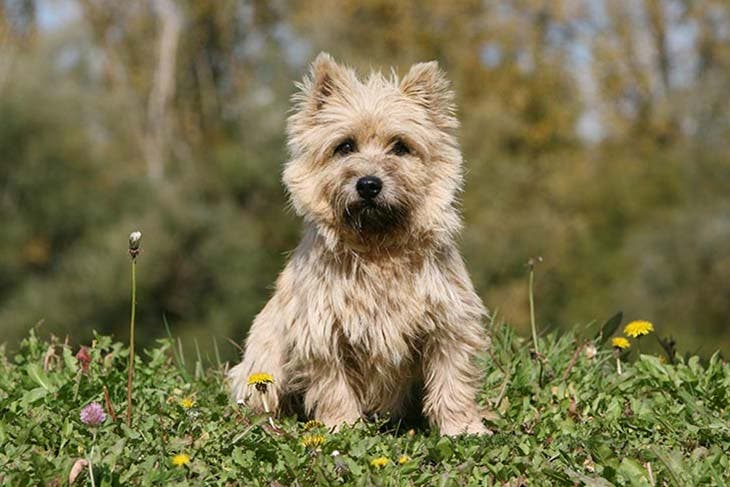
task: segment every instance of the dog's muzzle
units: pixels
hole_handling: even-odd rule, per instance
[[[371,199],[363,199],[346,206],[344,217],[346,223],[359,232],[364,233],[375,233],[380,234],[385,233],[405,224],[407,219],[407,212],[403,208],[387,204],[377,203]]]

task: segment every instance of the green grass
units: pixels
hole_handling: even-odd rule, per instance
[[[491,408],[489,425],[495,434],[489,437],[442,438],[430,431],[408,431],[399,426],[386,427],[379,423],[360,424],[336,434],[315,428],[325,439],[319,449],[301,445],[305,426],[291,419],[277,419],[273,430],[265,419],[229,402],[223,380],[223,367],[215,362],[204,366],[200,359],[184,367],[171,339],[137,357],[134,394],[134,419],[131,429],[125,426],[127,347],[99,335],[89,349],[92,359],[88,372],[82,374],[73,349],[57,344],[51,347],[31,333],[15,356],[0,355],[0,485],[65,485],[74,462],[89,455],[94,432],[79,420],[80,409],[93,400],[104,404],[103,386],[107,386],[118,420],[108,419],[99,427],[92,460],[96,485],[329,485],[341,483],[360,485],[515,485],[651,485],[650,467],[655,485],[726,485],[730,476],[730,410],[730,367],[716,355],[703,364],[696,356],[669,366],[655,356],[644,355],[624,360],[624,375],[616,375],[614,352],[598,339],[587,342],[596,345],[599,353],[590,360],[581,345],[587,343],[571,334],[540,339],[541,361],[530,356],[529,344],[506,326],[494,326],[492,355],[485,354],[485,383],[479,399]],[[177,453],[188,453],[192,461],[182,468],[171,465],[171,458]],[[83,471],[73,485],[91,485],[87,469]],[[391,460],[383,468],[372,467],[370,461],[382,456]],[[193,397],[196,405],[185,409],[179,402],[185,397]],[[411,459],[401,465],[397,461],[403,454]]]

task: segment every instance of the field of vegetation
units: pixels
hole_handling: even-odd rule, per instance
[[[662,324],[662,332],[674,335],[682,347],[706,359],[717,349],[730,354],[730,190],[730,106],[726,90],[730,83],[730,4],[725,0],[554,1],[352,0],[265,1],[167,0],[0,0],[0,315],[0,336],[14,350],[33,324],[44,318],[50,332],[88,343],[91,329],[125,339],[127,288],[118,284],[127,262],[118,237],[138,228],[147,240],[141,273],[138,343],[149,346],[164,333],[160,318],[165,314],[190,355],[197,337],[203,353],[211,335],[241,341],[300,235],[300,223],[289,210],[280,174],[287,157],[286,122],[295,86],[320,50],[366,74],[372,68],[404,74],[413,63],[436,59],[453,84],[461,127],[458,134],[465,162],[466,184],[461,199],[465,226],[460,245],[475,286],[489,309],[496,309],[522,335],[528,334],[524,263],[532,256],[544,257],[536,287],[541,323],[563,330],[620,310]]]
[[[654,340],[653,335],[631,340],[629,349],[614,347],[608,330],[591,337],[549,334],[538,341],[540,355],[531,352],[531,343],[516,336],[511,326],[491,323],[492,349],[484,354],[485,381],[480,400],[487,408],[487,421],[494,435],[481,437],[439,437],[435,432],[377,419],[334,433],[315,423],[252,415],[246,408],[229,401],[224,380],[225,364],[213,356],[183,357],[175,340],[165,339],[137,356],[131,428],[126,425],[127,347],[99,334],[86,349],[74,349],[58,340],[44,341],[31,332],[17,354],[0,356],[0,485],[304,485],[649,485],[726,485],[730,476],[730,412],[730,367],[717,354],[708,360],[638,354],[643,341]]]

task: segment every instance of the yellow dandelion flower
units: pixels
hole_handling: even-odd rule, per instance
[[[320,428],[324,427],[325,426],[321,421],[315,420],[310,420],[305,423],[303,427],[304,431],[309,431],[313,429]]]
[[[412,459],[407,455],[401,455],[398,460],[399,465],[402,465],[406,463]]]
[[[191,408],[195,405],[195,401],[190,397],[187,397],[182,399],[179,403],[183,408],[187,409]]]
[[[654,328],[651,322],[643,320],[636,320],[627,324],[624,329],[624,334],[625,334],[633,338],[648,334],[654,331]]]
[[[255,373],[249,376],[248,381],[248,385],[270,384],[274,382],[274,378],[271,374],[263,372],[258,372],[260,373]]]
[[[172,457],[172,463],[174,466],[181,467],[188,464],[189,463],[191,459],[189,455],[182,453],[176,455]]]
[[[630,348],[630,343],[626,338],[622,337],[616,337],[611,340],[612,345],[616,348],[621,350],[625,349]]]
[[[263,393],[267,391],[267,386],[274,383],[274,379],[272,375],[268,373],[264,372],[255,373],[250,375],[247,382],[249,386],[255,386],[258,391]]]
[[[323,435],[315,434],[307,434],[302,436],[301,440],[301,444],[305,447],[314,448],[320,447],[325,441],[325,437]]]
[[[389,463],[389,459],[383,456],[375,458],[371,460],[370,465],[376,468],[381,468],[385,466]]]

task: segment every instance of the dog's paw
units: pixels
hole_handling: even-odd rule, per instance
[[[248,369],[242,362],[230,369],[227,375],[231,398],[238,403],[245,403],[248,401],[250,394],[250,388],[247,383],[248,377]]]

